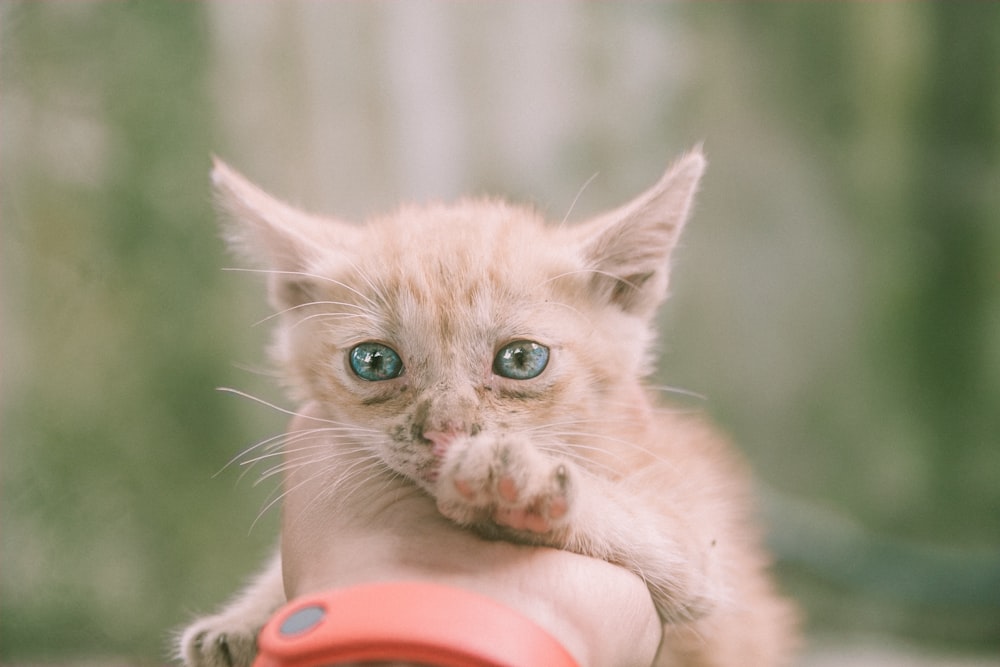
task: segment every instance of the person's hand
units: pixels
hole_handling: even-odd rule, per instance
[[[612,564],[565,551],[485,540],[447,520],[437,510],[433,499],[407,480],[370,465],[370,455],[360,452],[329,453],[313,438],[292,441],[286,449],[282,549],[285,590],[288,598],[368,582],[382,581],[423,580],[465,588],[488,596],[529,617],[559,640],[583,667],[639,666],[652,664],[661,638],[662,626],[643,581],[633,573]],[[306,407],[290,426],[290,435],[324,427],[315,408]]]

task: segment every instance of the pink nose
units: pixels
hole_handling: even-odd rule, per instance
[[[450,445],[456,438],[460,432],[457,428],[451,428],[442,431],[428,430],[423,432],[423,438],[432,443],[432,452],[436,455],[443,455]]]

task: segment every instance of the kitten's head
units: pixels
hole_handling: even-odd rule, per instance
[[[377,454],[388,466],[423,485],[433,482],[441,446],[448,438],[489,433],[529,434],[548,448],[571,445],[577,431],[601,430],[594,424],[626,419],[639,396],[638,381],[651,370],[652,317],[667,293],[669,257],[686,220],[705,161],[698,149],[678,160],[657,184],[628,204],[579,226],[549,226],[532,210],[492,200],[465,200],[452,205],[410,206],[360,225],[308,215],[270,197],[221,162],[216,162],[212,180],[233,244],[268,271],[270,301],[281,317],[272,354],[297,400],[316,402],[330,419],[352,428],[350,438]]]

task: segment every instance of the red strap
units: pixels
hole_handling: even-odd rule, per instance
[[[579,667],[568,651],[549,634],[530,619],[488,597],[463,589],[424,582],[392,582],[360,585],[297,598],[277,612],[263,629],[259,638],[259,655],[253,667],[318,667],[353,661],[404,660],[442,667]]]

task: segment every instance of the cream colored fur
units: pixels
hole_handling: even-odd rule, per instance
[[[272,353],[294,398],[318,412],[315,429],[289,434],[284,443],[288,479],[320,485],[315,498],[332,512],[364,512],[357,498],[377,499],[380,488],[430,496],[443,517],[487,537],[565,549],[621,565],[644,578],[666,630],[659,665],[784,665],[794,642],[793,611],[772,589],[752,515],[747,472],[732,447],[702,422],[664,407],[642,381],[652,370],[653,315],[667,293],[669,258],[687,218],[706,161],[697,149],[680,159],[657,184],[626,206],[579,226],[546,225],[536,212],[499,201],[468,200],[452,205],[409,206],[362,226],[307,215],[272,199],[219,161],[212,176],[233,243],[268,271],[270,299],[281,317]],[[188,665],[246,664],[256,629],[285,598],[280,591],[281,565],[278,560],[221,614],[197,621],[184,633],[179,649]],[[518,340],[534,341],[551,351],[547,367],[536,378],[510,380],[492,371],[499,348]],[[397,351],[405,369],[399,377],[375,383],[354,375],[347,358],[354,346],[371,340]]]

